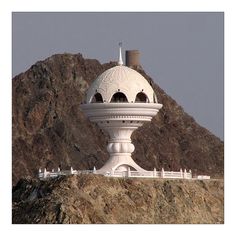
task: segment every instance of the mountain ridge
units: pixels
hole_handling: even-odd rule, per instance
[[[63,176],[58,178],[41,181],[40,180],[31,178],[21,179],[13,189],[13,209],[12,214],[13,220],[13,224],[71,224],[176,224],[204,224],[209,223],[220,224],[224,223],[224,187],[223,180],[180,180],[129,178],[110,178],[99,175],[87,174],[75,176]]]

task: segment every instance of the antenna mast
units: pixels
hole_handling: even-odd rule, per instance
[[[119,56],[118,65],[121,66],[123,65],[122,54],[122,49],[121,51],[122,46],[122,42],[120,42],[119,45]]]

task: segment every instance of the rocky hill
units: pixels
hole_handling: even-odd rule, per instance
[[[97,125],[89,122],[82,112],[80,106],[85,97],[85,92],[94,79],[105,70],[116,64],[112,63],[101,64],[96,60],[84,59],[81,54],[62,54],[52,56],[43,61],[39,61],[24,73],[17,75],[12,81],[12,127],[13,183],[26,176],[36,177],[39,167],[56,168],[60,165],[62,169],[68,168],[72,165],[74,169],[85,169],[100,168],[108,158],[106,147],[107,137]],[[183,168],[192,169],[193,174],[207,174],[217,177],[223,177],[224,163],[223,157],[224,153],[224,146],[222,141],[207,130],[196,123],[194,119],[184,112],[182,108],[157,85],[153,81],[141,68],[136,68],[152,85],[157,95],[159,102],[163,104],[163,108],[153,120],[134,132],[132,136],[133,142],[136,148],[132,158],[142,167],[148,170],[158,169],[177,170]]]
[[[201,181],[154,179],[136,179],[108,178],[103,176],[88,174],[90,175],[69,176],[43,181],[36,179],[21,179],[13,189],[13,210],[12,215],[13,223],[86,223],[153,223],[157,224],[174,223],[224,223],[224,199],[223,180],[209,180]]]

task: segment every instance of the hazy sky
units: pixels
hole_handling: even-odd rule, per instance
[[[66,52],[73,53],[82,53],[85,58],[96,58],[102,63],[116,60],[118,56],[118,42],[123,41],[123,50],[139,49],[141,55],[141,64],[146,73],[150,75],[159,86],[163,89],[183,107],[187,113],[194,117],[197,122],[208,129],[223,140],[224,130],[224,30],[224,13],[13,13],[13,76],[25,71],[33,64],[39,60],[43,60],[53,54]]]

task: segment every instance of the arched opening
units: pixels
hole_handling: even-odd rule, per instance
[[[146,96],[147,95],[142,92],[139,92],[136,96],[135,102],[140,103],[148,103],[149,101],[148,97]]]
[[[119,92],[115,93],[112,97],[111,102],[113,103],[117,103],[122,102],[120,103],[124,102],[128,102],[127,98],[126,98],[125,94],[121,93],[122,92]]]
[[[103,103],[103,99],[101,94],[100,93],[96,93],[93,97],[91,103]]]
[[[129,168],[130,170],[131,171],[135,171],[137,170],[133,167],[129,165],[123,164],[121,165],[120,165],[114,170],[117,171],[128,171]]]

